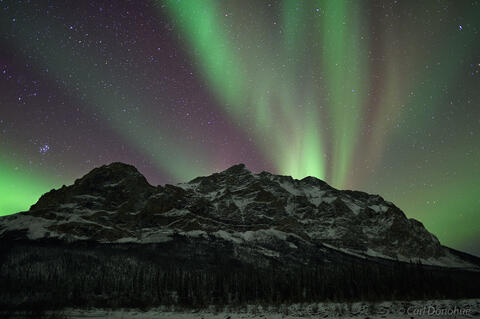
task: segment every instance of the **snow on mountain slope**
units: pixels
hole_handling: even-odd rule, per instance
[[[267,254],[282,255],[281,248],[270,247],[272,242],[283,242],[277,246],[295,250],[299,245],[324,246],[357,256],[366,256],[405,261],[420,261],[425,264],[453,267],[478,267],[448,252],[439,242],[437,238],[426,230],[420,222],[407,218],[399,208],[379,196],[356,191],[341,191],[333,188],[317,178],[309,177],[299,180],[266,172],[254,174],[247,170],[243,164],[233,166],[222,172],[203,177],[198,177],[187,183],[154,187],[132,166],[120,163],[114,163],[93,170],[70,186],[48,192],[28,211],[0,218],[0,238],[27,238],[32,240],[56,238],[68,241],[83,240],[117,243],[150,243],[171,241],[177,235],[193,238],[199,237],[224,240],[237,245],[257,245]]]

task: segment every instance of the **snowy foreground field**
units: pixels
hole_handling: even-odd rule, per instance
[[[154,309],[143,311],[130,309],[120,310],[112,310],[92,309],[88,310],[70,309],[60,312],[50,313],[45,317],[60,318],[123,318],[156,319],[169,318],[188,319],[192,318],[215,319],[266,318],[264,319],[296,318],[394,318],[480,318],[480,299],[471,299],[469,300],[445,300],[369,303],[360,302],[354,303],[340,303],[296,304],[288,306],[270,307],[266,308],[254,305],[238,309],[213,307],[209,309],[197,311],[186,311],[167,309]]]

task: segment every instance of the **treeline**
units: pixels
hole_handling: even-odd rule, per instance
[[[164,305],[174,305],[199,308],[211,305],[277,304],[328,301],[435,299],[450,299],[479,297],[480,274],[471,272],[442,270],[417,264],[396,263],[384,264],[354,260],[334,263],[319,261],[305,265],[291,265],[286,268],[272,261],[269,266],[261,268],[246,264],[232,262],[218,256],[215,263],[199,265],[181,263],[173,257],[152,258],[152,248],[143,253],[140,245],[135,249],[77,249],[66,246],[51,247],[27,246],[3,248],[0,252],[0,310],[17,309],[56,309],[66,307],[107,307],[112,308],[125,307],[146,308]]]

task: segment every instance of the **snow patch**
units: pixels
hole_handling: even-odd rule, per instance
[[[311,203],[317,207],[323,202],[323,197],[326,193],[327,192],[321,190],[317,187],[306,187],[308,188],[303,188],[303,191],[307,198]]]
[[[45,234],[49,232],[46,228],[54,223],[52,220],[46,219],[41,217],[37,217],[29,215],[25,215],[15,215],[11,217],[7,217],[8,219],[8,223],[4,224],[4,226],[0,232],[2,234],[8,231],[19,230],[27,230],[27,237],[32,240],[47,237],[49,237]]]
[[[102,201],[105,199],[101,196],[97,196],[84,194],[85,195],[77,195],[72,198],[84,199],[93,200],[98,200]]]
[[[301,193],[293,184],[289,182],[284,181],[278,184],[288,192],[293,195],[301,195]]]
[[[236,197],[238,198],[233,198],[233,200],[234,204],[238,207],[242,214],[246,206],[252,202],[252,199],[244,199],[240,198]]]
[[[286,240],[289,234],[283,232],[272,228],[268,229],[264,229],[253,231],[248,231],[241,233],[237,233],[246,241],[255,241],[262,242],[269,241],[273,236],[273,238],[277,238],[281,240]]]
[[[383,205],[369,205],[371,206],[367,206],[376,212],[379,213],[385,213],[388,209],[388,207]]]
[[[159,231],[152,230],[151,232],[143,233],[141,233],[142,237],[140,241],[142,243],[162,243],[171,241],[174,239],[170,236],[174,233],[170,230],[164,231],[159,232]]]
[[[362,207],[361,207],[353,202],[352,201],[344,200],[343,201],[350,210],[356,215],[357,215],[362,211]]]
[[[105,187],[111,188],[116,187],[123,183],[124,181],[124,179],[122,179],[116,183],[104,184],[104,188]]]
[[[243,243],[244,241],[243,239],[238,236],[234,236],[236,235],[222,230],[219,230],[219,231],[212,233],[212,235],[218,238],[220,238],[224,240],[233,242],[239,244]]]

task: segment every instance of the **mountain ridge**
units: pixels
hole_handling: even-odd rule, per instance
[[[320,245],[360,257],[373,257],[404,261],[419,261],[426,264],[450,267],[479,268],[476,264],[459,257],[441,245],[437,238],[426,230],[421,222],[409,218],[397,207],[380,196],[352,190],[337,190],[318,178],[309,176],[299,180],[290,177],[263,172],[254,175],[244,164],[237,164],[221,172],[195,178],[188,182],[175,185],[152,186],[134,166],[117,162],[94,169],[70,185],[45,193],[28,211],[0,218],[0,238],[20,238],[34,240],[53,238],[67,241],[90,240],[106,243],[159,243],[171,241],[176,234],[193,238],[217,238],[240,246],[254,245],[266,255],[281,256],[285,249],[297,249],[299,245]],[[280,248],[271,248],[272,243]]]

